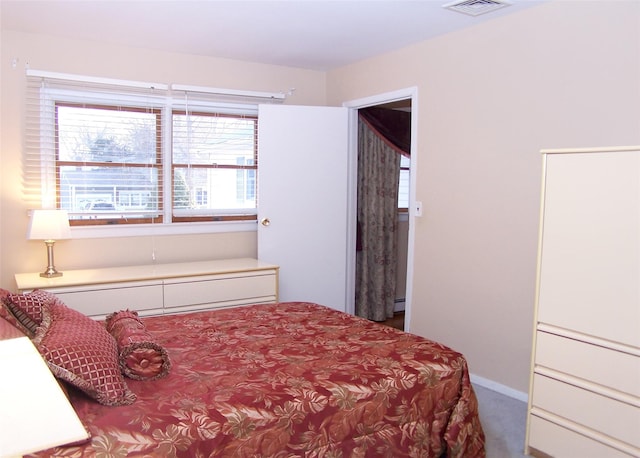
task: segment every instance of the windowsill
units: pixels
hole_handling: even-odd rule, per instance
[[[125,226],[111,226],[107,225],[99,226],[71,227],[72,238],[80,239],[103,238],[132,237],[162,235],[181,235],[211,233],[244,232],[257,231],[257,220],[245,221],[207,222],[197,223],[191,222],[187,223],[157,224],[145,224]],[[408,221],[409,217],[408,212],[398,211],[398,221]]]
[[[145,224],[124,226],[115,226],[105,225],[97,226],[71,227],[72,238],[80,239],[101,238],[130,237],[165,235],[179,235],[213,233],[240,232],[257,231],[257,220],[247,221],[205,222],[200,223],[188,222],[190,223],[154,224]]]

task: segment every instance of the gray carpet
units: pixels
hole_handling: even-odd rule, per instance
[[[473,384],[478,399],[481,422],[486,436],[486,458],[510,458],[525,457],[524,449],[527,403],[501,394],[495,391]]]

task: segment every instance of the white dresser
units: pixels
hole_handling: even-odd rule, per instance
[[[146,265],[65,271],[62,277],[43,278],[37,273],[23,273],[15,275],[18,291],[25,293],[39,288],[55,294],[70,307],[96,319],[103,318],[110,313],[124,309],[136,310],[141,316],[186,312],[261,303],[274,303],[278,301],[278,266],[248,258],[196,262]]]
[[[526,451],[535,456],[586,458],[640,457],[640,147],[543,151],[543,182],[533,355],[527,426]]]

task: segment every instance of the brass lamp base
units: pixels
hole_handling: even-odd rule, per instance
[[[53,247],[56,241],[52,240],[44,240],[47,247],[48,265],[44,272],[40,273],[40,277],[49,278],[61,277],[64,273],[57,271],[54,265],[54,260]]]
[[[59,277],[63,276],[63,273],[58,271],[54,269],[53,271],[49,271],[49,269],[48,269],[44,272],[40,273],[40,277],[49,278]]]

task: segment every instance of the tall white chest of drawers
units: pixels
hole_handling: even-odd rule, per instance
[[[526,451],[532,455],[575,458],[640,456],[640,146],[601,149],[543,150],[543,184],[532,370],[527,423]]]
[[[136,310],[140,316],[190,312],[261,303],[274,303],[278,301],[278,266],[249,258],[241,258],[196,262],[145,265],[64,271],[62,277],[43,278],[37,273],[16,274],[15,278],[19,292],[28,292],[35,289],[51,291],[70,307],[96,319],[103,318],[110,313],[124,309]]]

